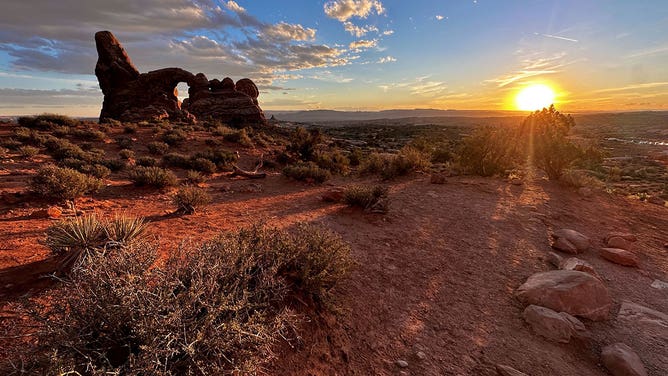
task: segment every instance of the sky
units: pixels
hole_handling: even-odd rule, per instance
[[[212,78],[252,78],[260,88],[260,104],[264,110],[372,110],[420,108],[486,110],[514,110],[516,93],[529,86],[542,83],[556,91],[556,107],[564,111],[597,111],[668,110],[668,0],[400,0],[135,0],[131,1],[109,0],[9,0],[0,13],[0,115],[16,115],[52,112],[78,116],[98,116],[103,98],[93,71],[97,58],[93,34],[100,30],[111,30],[123,44],[140,72],[176,66]],[[187,96],[187,85],[178,85],[182,96]]]

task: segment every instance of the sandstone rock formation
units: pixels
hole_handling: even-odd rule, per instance
[[[222,82],[216,79],[209,81],[203,73],[195,75],[180,68],[166,68],[146,73],[139,73],[121,44],[110,31],[99,31],[95,36],[98,58],[95,72],[104,96],[104,101],[99,120],[111,119],[128,122],[160,120],[165,119],[192,122],[199,118],[208,118],[240,124],[265,122],[264,115],[258,104],[259,91],[250,79],[243,79],[236,83],[229,78],[225,78]],[[189,98],[185,100],[183,107],[179,100],[176,86],[182,82],[188,83]]]
[[[578,271],[564,270],[556,270],[531,275],[524,284],[517,289],[516,296],[521,302],[549,308],[558,312],[565,312],[572,315],[598,321],[607,319],[612,303],[607,289],[600,280],[590,274]]]
[[[599,252],[600,256],[605,259],[609,261],[620,265],[627,266],[637,267],[639,263],[638,257],[633,252],[622,249],[614,248],[602,248]]]

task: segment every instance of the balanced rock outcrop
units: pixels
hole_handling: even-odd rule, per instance
[[[166,68],[144,73],[139,72],[121,44],[110,31],[99,31],[95,35],[98,58],[95,70],[104,98],[100,121],[111,119],[128,122],[163,120],[194,122],[198,118],[208,118],[241,124],[250,123],[265,123],[265,117],[257,102],[259,91],[250,79],[242,79],[236,84],[229,77],[221,81],[216,79],[209,81],[203,73],[195,75],[181,68]],[[182,82],[188,83],[189,89],[189,96],[182,105],[178,98],[177,85]]]
[[[556,270],[534,274],[529,277],[526,282],[517,289],[516,296],[522,303],[546,307],[558,312],[565,312],[571,315],[598,321],[607,319],[612,305],[612,301],[607,289],[600,280],[588,273],[570,270]]]

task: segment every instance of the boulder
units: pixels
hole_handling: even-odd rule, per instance
[[[555,342],[566,343],[570,342],[572,337],[577,337],[586,331],[584,324],[576,318],[564,312],[556,312],[548,308],[533,305],[529,305],[523,312],[523,319],[531,326],[533,331],[538,335]]]
[[[581,253],[589,249],[591,243],[589,238],[582,234],[574,230],[568,229],[561,229],[552,234],[553,241],[552,247],[561,251],[573,254]]]
[[[635,328],[642,329],[643,333],[651,337],[659,338],[668,342],[668,314],[631,302],[626,301],[622,303],[617,319],[627,323]]]
[[[257,106],[257,99],[259,96],[259,91],[257,87],[253,81],[247,78],[243,78],[236,82],[235,87],[236,90],[249,96],[254,102]]]
[[[602,363],[610,372],[613,376],[646,376],[647,372],[639,356],[635,352],[634,350],[624,343],[616,343],[603,348],[601,356]]]
[[[500,376],[527,376],[526,374],[515,369],[509,366],[498,364],[496,366],[497,374]]]
[[[627,233],[610,233],[604,238],[604,242],[608,248],[615,248],[628,250],[632,250],[632,244],[638,240],[635,235]]]
[[[637,267],[639,263],[639,259],[633,252],[622,249],[614,248],[602,248],[599,252],[600,256],[605,259],[609,261],[620,265],[627,266]]]
[[[607,235],[604,239],[606,242],[610,240],[609,239],[614,237],[618,237],[630,242],[635,242],[638,240],[636,236],[635,235],[630,233],[616,232],[612,232]]]
[[[566,270],[557,270],[533,274],[528,280],[516,290],[516,296],[520,301],[526,304],[536,305],[549,308],[558,312],[565,312],[571,315],[598,321],[607,320],[612,303],[607,289],[600,280],[585,272]]]

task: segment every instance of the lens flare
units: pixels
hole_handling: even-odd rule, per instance
[[[516,104],[518,109],[524,111],[536,111],[549,106],[554,103],[555,95],[554,91],[548,86],[541,84],[534,84],[523,89],[516,95]]]

